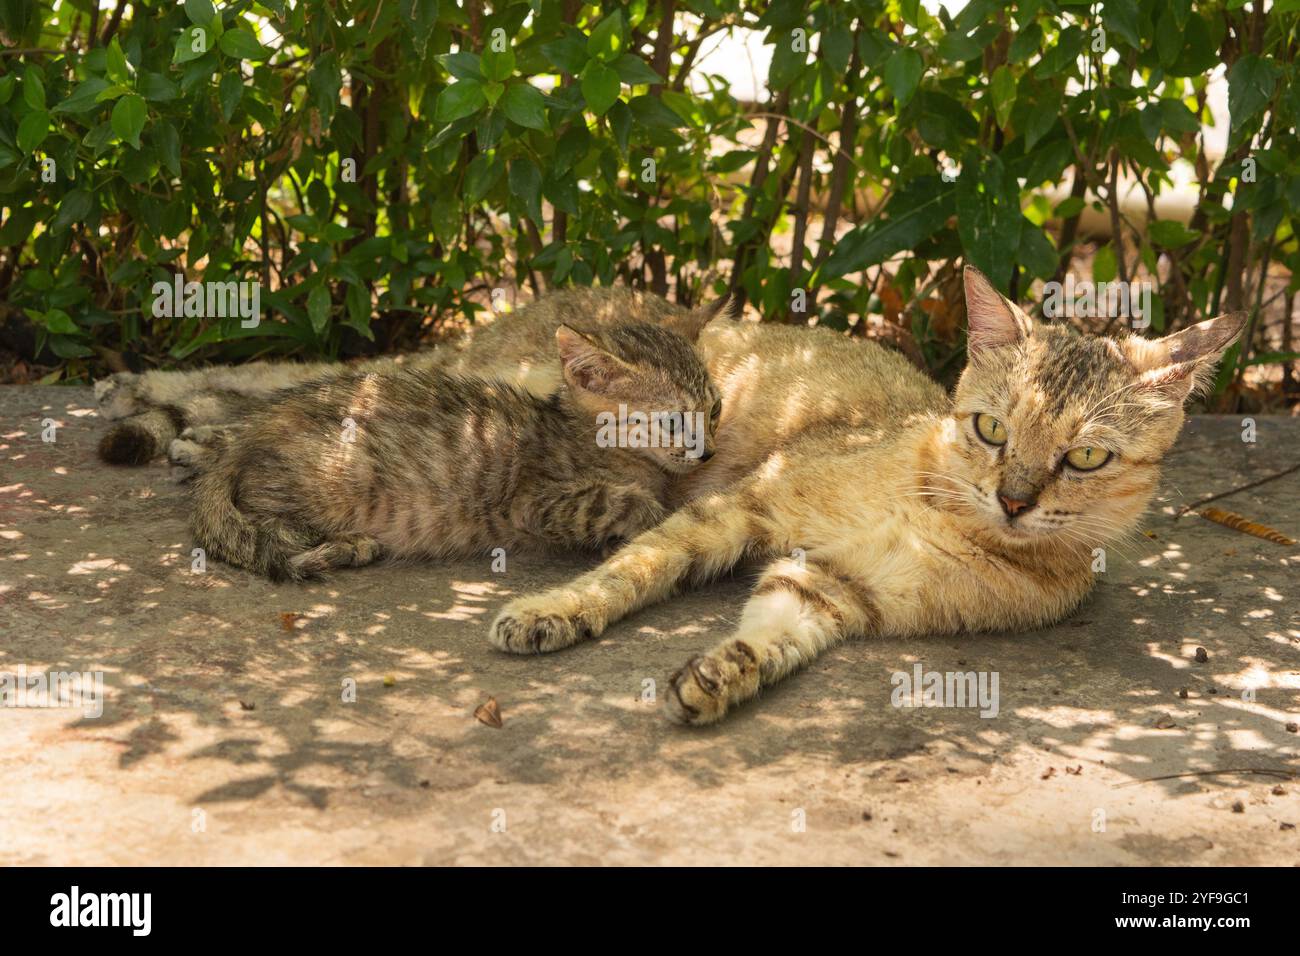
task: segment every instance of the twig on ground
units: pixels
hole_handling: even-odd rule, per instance
[[[1269,476],[1201,499],[1180,509],[1174,516],[1176,520],[1188,512],[1196,509],[1206,504],[1237,493],[1254,488],[1300,470],[1300,463]]]

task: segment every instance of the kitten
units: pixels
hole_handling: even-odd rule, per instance
[[[216,447],[195,482],[192,525],[196,541],[209,555],[275,579],[303,580],[335,567],[364,565],[381,557],[441,557],[544,545],[601,548],[650,528],[665,517],[664,492],[672,474],[685,473],[711,457],[720,396],[691,344],[716,310],[699,310],[673,326],[632,323],[582,331],[563,324],[554,333],[565,384],[551,398],[539,398],[511,384],[457,375],[435,368],[396,368],[333,374],[285,393]],[[680,428],[650,447],[607,447],[614,434],[603,417],[635,412],[686,416],[665,422]]]
[[[238,421],[275,394],[306,381],[339,371],[341,366],[329,363],[304,364],[256,362],[237,367],[216,367],[192,371],[152,371],[141,374],[121,372],[95,382],[94,393],[100,416],[112,423],[97,446],[100,458],[109,464],[143,465],[166,452],[170,443],[188,427],[200,428]]]
[[[150,371],[142,374],[118,373],[94,383],[100,417],[112,422],[99,444],[99,456],[109,464],[142,465],[166,453],[175,464],[191,470],[200,466],[208,444],[228,437],[227,430],[275,395],[300,384],[353,368],[378,371],[396,366],[419,368],[440,367],[455,373],[509,382],[543,398],[554,394],[563,381],[553,347],[556,329],[566,321],[603,327],[637,320],[662,325],[691,324],[722,304],[712,303],[695,316],[657,296],[623,288],[578,288],[554,292],[514,313],[470,329],[466,335],[452,344],[412,355],[371,359],[349,366],[333,363],[258,362],[185,371]]]
[[[672,675],[665,698],[668,715],[683,724],[708,724],[850,636],[914,637],[971,630],[1030,629],[1058,620],[1079,604],[1092,587],[1093,549],[1132,530],[1155,489],[1161,460],[1179,435],[1185,398],[1208,381],[1222,353],[1242,331],[1244,312],[1209,320],[1162,339],[1083,337],[1060,325],[1039,325],[1006,299],[975,269],[967,267],[965,278],[969,332],[968,365],[951,397],[898,357],[869,342],[850,347],[793,328],[778,336],[728,325],[703,336],[700,343],[726,401],[716,461],[677,483],[691,501],[594,570],[561,587],[509,602],[488,634],[495,647],[517,654],[556,650],[602,633],[620,618],[669,596],[680,584],[704,582],[749,557],[767,561],[734,634]]]

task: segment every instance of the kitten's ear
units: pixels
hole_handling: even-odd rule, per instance
[[[732,318],[732,296],[728,293],[712,302],[699,306],[684,314],[665,320],[664,326],[681,335],[689,341],[696,342],[700,333],[709,322],[721,315]]]
[[[1207,320],[1160,339],[1150,340],[1131,335],[1120,344],[1129,361],[1140,376],[1143,386],[1166,389],[1176,394],[1180,401],[1196,389],[1208,383],[1212,372],[1224,352],[1240,336],[1248,317],[1247,311],[1238,311]]]
[[[556,331],[556,340],[566,382],[572,386],[597,394],[606,394],[616,385],[627,381],[632,375],[631,367],[604,349],[587,336],[566,325],[561,325]]]
[[[971,265],[966,265],[963,274],[968,322],[968,354],[975,355],[984,350],[1017,343],[1032,334],[1033,324],[1029,316],[1003,296],[983,273]]]

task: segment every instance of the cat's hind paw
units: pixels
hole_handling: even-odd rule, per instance
[[[518,599],[506,605],[491,626],[489,640],[492,645],[502,651],[518,654],[545,653],[562,649],[595,636],[604,629],[582,610],[579,598],[570,592],[554,592]]]
[[[204,449],[197,443],[185,437],[172,440],[169,444],[167,458],[172,465],[184,468],[195,468],[204,454]]]
[[[666,714],[669,720],[679,724],[695,726],[710,724],[719,721],[733,705],[752,696],[757,690],[759,679],[757,657],[751,646],[737,639],[705,655],[693,657],[670,677],[665,702]]]

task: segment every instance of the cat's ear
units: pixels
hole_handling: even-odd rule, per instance
[[[1032,334],[1033,322],[1021,309],[1004,297],[984,274],[971,265],[966,265],[963,274],[968,324],[968,354],[975,355],[984,350],[1017,343]]]
[[[1162,389],[1173,393],[1181,401],[1193,391],[1207,384],[1223,353],[1240,335],[1247,321],[1248,312],[1238,311],[1207,320],[1162,338],[1153,340],[1131,335],[1119,344],[1130,363],[1139,374],[1143,386]]]
[[[603,348],[590,338],[567,325],[561,325],[556,331],[556,340],[565,379],[569,385],[596,394],[606,394],[618,385],[627,382],[633,374],[630,366]]]
[[[711,302],[697,307],[683,314],[674,316],[664,321],[664,326],[679,334],[693,343],[697,341],[700,333],[708,323],[720,316],[732,317],[732,298],[729,293]]]

